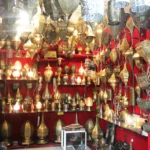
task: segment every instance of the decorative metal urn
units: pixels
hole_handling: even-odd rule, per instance
[[[62,120],[59,119],[56,123],[55,127],[54,131],[55,130],[56,139],[55,142],[57,143],[61,143],[61,131],[62,127],[66,126],[65,125]]]
[[[33,140],[34,128],[32,124],[28,119],[22,126],[21,129],[21,139],[20,143],[23,145],[29,145],[35,142]]]
[[[94,123],[92,119],[88,119],[85,124],[85,128],[87,132],[88,136],[87,135],[87,140],[90,141],[92,140],[91,136],[93,128],[94,128]]]
[[[48,143],[48,141],[47,137],[49,133],[48,127],[45,125],[44,117],[44,113],[42,113],[42,117],[41,122],[37,130],[37,134],[38,140],[35,142],[38,144],[44,144]]]
[[[7,144],[7,146],[10,146],[12,143],[11,137],[12,135],[12,127],[10,123],[6,120],[3,121],[5,122],[3,122],[1,127],[0,130],[0,135],[3,142],[4,140]]]

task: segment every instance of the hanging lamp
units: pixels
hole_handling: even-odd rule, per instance
[[[87,22],[100,22],[104,17],[104,0],[92,0],[94,1],[88,0],[81,0],[81,9],[82,19]]]
[[[115,5],[116,8],[123,8],[129,5],[130,1],[131,0],[116,0],[114,5]]]
[[[149,5],[150,7],[150,0],[131,0],[131,11],[133,12],[140,13],[146,11],[150,8]]]

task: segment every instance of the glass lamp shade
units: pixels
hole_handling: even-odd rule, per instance
[[[116,0],[115,3],[115,7],[119,8],[123,8],[129,5],[130,1],[131,0]]]
[[[100,22],[104,17],[104,0],[91,0],[93,1],[89,0],[81,0],[81,9],[82,19],[87,22]]]
[[[149,5],[150,7],[150,0],[131,0],[131,11],[134,12],[138,13],[146,11],[150,8]]]

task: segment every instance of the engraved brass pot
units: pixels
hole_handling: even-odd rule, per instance
[[[35,142],[33,140],[34,128],[32,124],[28,119],[22,126],[21,129],[21,141],[20,141],[22,145],[29,145]]]
[[[95,145],[98,139],[99,140],[103,135],[103,133],[100,127],[98,118],[96,116],[96,122],[94,127],[92,131],[92,140],[94,141],[93,145]]]
[[[94,127],[94,123],[92,119],[88,119],[85,124],[85,128],[87,132],[88,136],[87,135],[87,140],[90,141],[92,140],[92,136],[91,138],[92,131]]]
[[[0,133],[2,141],[4,141],[8,144],[6,145],[9,146],[12,144],[11,135],[12,137],[12,127],[10,123],[6,120],[5,119],[1,126],[0,131]]]
[[[48,127],[45,125],[44,117],[44,113],[42,113],[42,117],[41,122],[38,128],[37,129],[37,134],[36,132],[38,139],[36,142],[38,144],[44,144],[48,143],[48,141],[47,137],[49,133]]]
[[[44,78],[46,82],[50,82],[51,78],[53,74],[53,72],[51,67],[48,63],[48,65],[45,69],[44,74]]]
[[[63,121],[59,119],[56,123],[55,127],[54,131],[55,130],[56,139],[55,142],[57,143],[61,143],[61,131],[62,127],[66,126],[65,125]]]

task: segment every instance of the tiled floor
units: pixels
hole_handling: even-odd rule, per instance
[[[38,148],[29,148],[25,149],[27,148],[23,149],[12,149],[15,150],[62,150],[62,148],[57,146],[55,147],[44,147],[40,148],[42,147]],[[71,148],[67,148],[67,150],[74,150]],[[87,150],[91,150],[88,146],[87,149]]]

